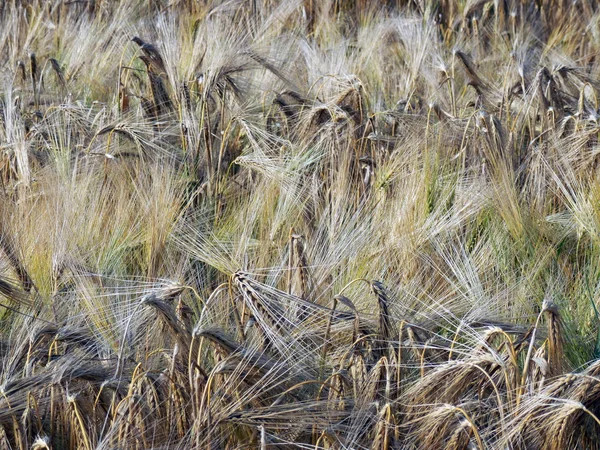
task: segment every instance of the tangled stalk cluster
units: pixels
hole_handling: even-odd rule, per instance
[[[600,449],[600,187],[599,180],[600,13],[595,2],[503,0],[452,1],[174,0],[5,0],[0,11],[0,449],[302,449]]]

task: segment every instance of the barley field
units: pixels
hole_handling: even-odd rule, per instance
[[[600,9],[595,1],[543,0],[5,0],[0,3],[0,449],[36,450],[401,449],[600,449]]]

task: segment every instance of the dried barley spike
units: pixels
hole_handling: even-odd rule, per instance
[[[548,301],[544,301],[544,310],[546,314],[548,322],[548,357],[547,357],[550,375],[555,376],[561,375],[564,369],[563,365],[564,359],[564,355],[563,351],[564,343],[562,320],[560,316],[558,307],[555,303]]]
[[[160,75],[156,73],[151,60],[144,56],[140,56],[140,59],[147,65],[147,71],[150,83],[151,92],[154,100],[154,104],[158,114],[161,115],[169,112],[173,110],[173,105],[168,94],[162,79]]]
[[[0,233],[0,246],[17,275],[21,283],[22,287],[26,292],[30,292],[34,285],[32,280],[17,254],[16,250],[7,236]]]
[[[291,247],[293,259],[292,263],[292,267],[295,268],[295,279],[292,285],[291,293],[307,301],[310,294],[310,284],[307,260],[304,252],[303,235],[293,234],[291,236]]]
[[[389,303],[389,300],[385,291],[385,286],[380,282],[376,281],[372,281],[371,286],[372,290],[375,294],[377,296],[379,308],[379,330],[380,338],[385,341],[389,339],[392,333],[392,328],[391,324],[389,311],[388,307]]]
[[[154,45],[146,42],[136,36],[132,38],[132,41],[139,45],[142,51],[149,62],[152,66],[155,72],[160,75],[164,73],[166,74],[166,70],[164,62],[160,54]]]
[[[353,302],[348,298],[342,295],[338,295],[334,297],[335,302],[339,302],[349,308],[352,312],[354,316],[354,325],[353,330],[352,343],[356,341],[360,332],[360,318],[357,310]]]
[[[270,348],[271,344],[271,336],[274,331],[280,331],[284,329],[289,333],[289,323],[286,318],[284,311],[280,304],[261,294],[262,287],[256,283],[244,273],[238,271],[233,276],[233,281],[241,294],[244,303],[248,308],[264,338],[264,348]]]
[[[62,89],[66,91],[66,81],[64,77],[63,73],[58,62],[55,58],[50,58],[49,60],[53,69],[54,70],[56,74]]]
[[[145,115],[148,119],[152,119],[153,120],[157,119],[158,115],[158,109],[154,103],[150,100],[144,97],[141,97],[140,102]]]
[[[214,328],[204,328],[200,329],[195,332],[196,336],[204,337],[210,341],[218,346],[220,350],[226,355],[230,355],[236,352],[240,349],[240,345],[224,333],[221,329],[213,327]]]
[[[550,106],[550,104],[544,93],[543,84],[544,86],[544,80],[550,77],[549,71],[545,68],[540,69],[536,77],[537,85],[537,90],[539,99],[542,106],[543,111],[546,112]]]
[[[17,65],[21,74],[21,78],[22,82],[25,82],[26,80],[26,68],[24,62],[21,60],[20,59],[17,63]]]
[[[121,113],[126,113],[129,109],[129,96],[127,92],[127,90],[125,86],[121,84],[119,88],[119,95],[120,109]]]
[[[190,92],[188,85],[185,82],[181,84],[181,86],[180,91],[183,102],[189,111],[190,110],[192,109],[191,95]]]
[[[33,92],[34,98],[34,103],[36,108],[38,107],[38,103],[37,80],[37,62],[35,53],[31,52],[29,56],[30,56],[30,65],[32,85]]]
[[[483,95],[483,90],[487,89],[487,85],[479,76],[476,71],[473,63],[467,55],[461,51],[457,51],[455,55],[459,58],[463,65],[466,73],[469,80],[468,84],[472,86],[476,91],[478,95]]]

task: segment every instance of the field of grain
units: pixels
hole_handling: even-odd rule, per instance
[[[5,0],[0,3],[0,448],[25,450],[410,449],[600,449],[600,24],[596,1],[534,0]]]

